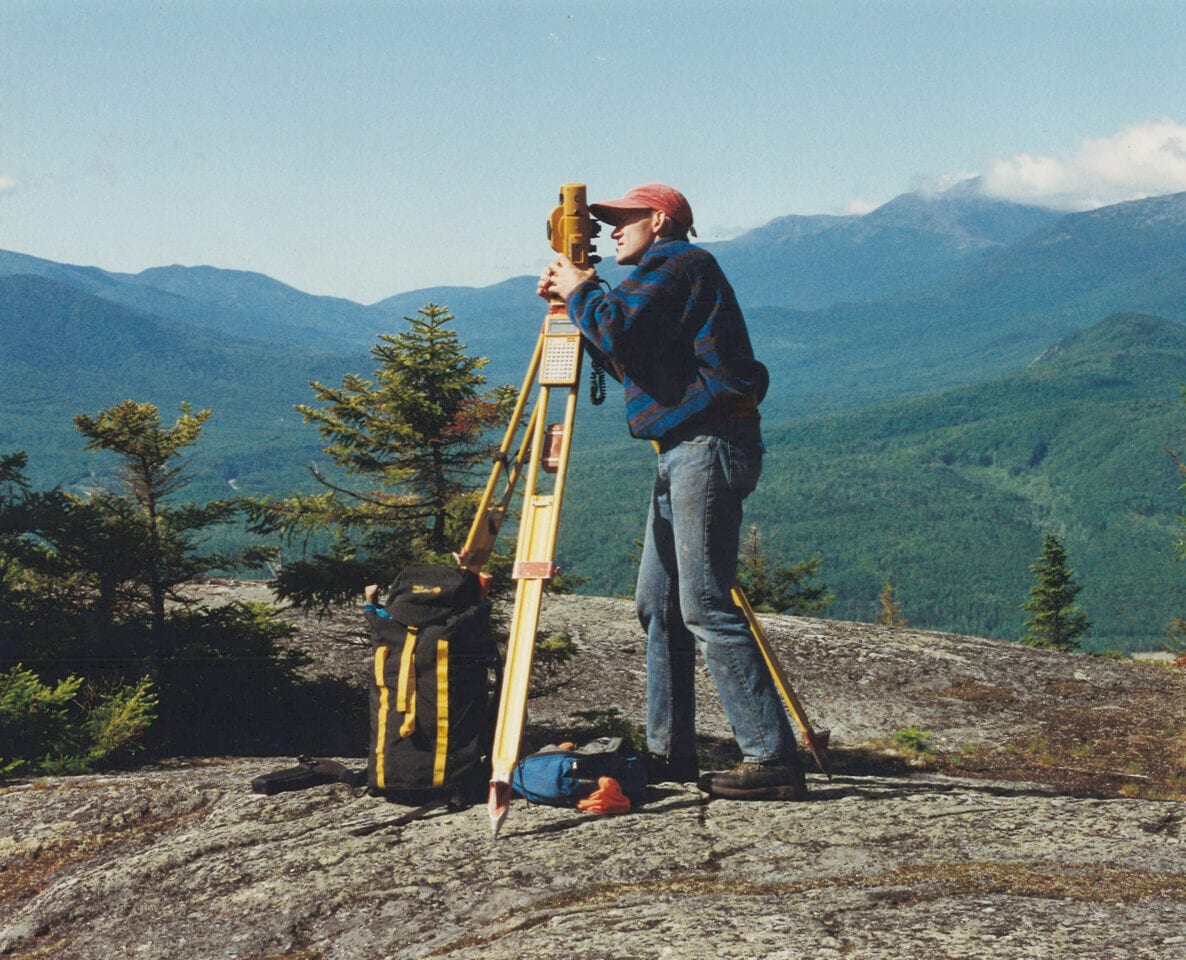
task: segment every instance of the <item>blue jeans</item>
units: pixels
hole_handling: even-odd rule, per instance
[[[660,454],[636,590],[637,613],[647,636],[647,740],[650,753],[667,757],[695,757],[695,656],[698,643],[745,761],[758,762],[787,757],[797,749],[783,705],[746,618],[730,597],[736,573],[743,500],[755,487],[763,465],[760,441],[745,442],[704,435],[682,442]]]

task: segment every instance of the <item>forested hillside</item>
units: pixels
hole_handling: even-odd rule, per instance
[[[193,325],[149,316],[49,278],[19,275],[0,279],[0,451],[24,450],[30,456],[29,475],[39,486],[89,484],[92,473],[110,470],[111,462],[84,451],[72,421],[75,414],[96,411],[127,398],[155,403],[168,416],[184,401],[214,411],[195,469],[195,495],[211,497],[228,495],[228,485],[242,492],[260,492],[307,481],[302,466],[319,455],[319,443],[291,408],[309,398],[308,380],[315,377],[333,380],[365,363],[365,349],[355,357],[335,356],[289,345],[282,347]]]
[[[829,615],[866,621],[877,616],[879,591],[891,576],[906,615],[917,625],[1003,638],[1020,637],[1024,618],[1020,606],[1034,580],[1029,568],[1040,550],[1043,531],[1062,538],[1083,591],[1078,601],[1095,625],[1087,645],[1095,649],[1156,647],[1171,616],[1186,608],[1186,572],[1173,560],[1182,480],[1165,446],[1186,446],[1186,410],[1180,390],[1186,368],[1186,325],[1147,316],[1115,316],[1052,349],[1031,367],[999,380],[847,415],[811,419],[771,430],[771,469],[751,517],[792,555],[823,553],[827,581],[839,598]]]
[[[939,195],[908,194],[863,217],[782,217],[735,240],[709,245],[727,270],[745,308],[756,350],[771,369],[771,389],[762,407],[770,449],[765,480],[750,505],[768,548],[790,562],[821,553],[824,578],[838,598],[829,615],[869,619],[887,577],[892,577],[907,617],[919,625],[1003,637],[1019,635],[1031,564],[1047,530],[1064,537],[1097,645],[1156,646],[1169,614],[1186,612],[1184,569],[1172,560],[1182,497],[1166,444],[1186,448],[1181,323],[1186,320],[1186,193],[1068,215],[992,200],[968,184]],[[155,404],[168,416],[183,401],[215,411],[192,458],[194,497],[289,492],[314,486],[306,465],[323,459],[316,433],[292,408],[313,398],[307,382],[338,383],[346,372],[374,375],[369,348],[428,302],[446,305],[469,354],[489,357],[488,382],[520,384],[544,312],[529,275],[480,289],[453,287],[402,293],[368,306],[303,293],[259,274],[202,267],[161,266],[132,276],[0,251],[0,452],[24,450],[36,485],[102,483],[111,464],[84,452],[71,419],[129,398]],[[632,587],[632,544],[641,529],[651,462],[648,448],[626,438],[620,400],[614,390],[604,408],[581,404],[559,553],[562,563],[594,592],[623,593]]]
[[[916,626],[1015,640],[1023,633],[1023,611],[1044,531],[1062,538],[1083,591],[1079,601],[1095,625],[1083,644],[1090,649],[1157,649],[1170,618],[1186,608],[1186,570],[1175,559],[1174,541],[1181,535],[1181,476],[1166,448],[1186,449],[1186,324],[1140,315],[1116,315],[1052,347],[1030,366],[995,381],[845,413],[766,423],[768,455],[761,485],[748,504],[747,522],[758,525],[768,550],[791,562],[822,554],[822,577],[838,598],[826,616],[870,621],[879,614],[878,594],[891,578],[907,618]],[[614,414],[592,413],[576,460],[560,548],[571,573],[589,578],[589,593],[627,593],[632,589],[634,539],[641,534],[653,462],[646,445],[626,440]],[[608,508],[604,489],[617,491]]]

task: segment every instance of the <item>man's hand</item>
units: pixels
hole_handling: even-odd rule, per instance
[[[537,294],[543,298],[550,299],[555,297],[565,301],[571,292],[583,283],[597,276],[594,268],[583,269],[577,267],[561,253],[555,262],[549,265],[541,277],[537,285]]]

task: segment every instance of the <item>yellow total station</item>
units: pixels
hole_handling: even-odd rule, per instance
[[[555,251],[564,255],[578,267],[589,268],[601,259],[594,252],[594,239],[600,231],[600,224],[592,218],[587,205],[585,184],[569,183],[561,186],[559,194],[559,203],[551,213],[547,226],[547,232],[550,245]]]

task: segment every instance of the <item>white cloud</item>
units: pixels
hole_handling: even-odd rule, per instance
[[[16,189],[17,183],[15,179],[3,173],[0,173],[0,195],[10,192]]]
[[[1071,210],[1084,210],[1134,199],[1186,191],[1186,126],[1167,120],[1130,126],[1110,138],[1084,141],[1072,155],[1061,158],[1024,154],[990,162],[983,172],[984,191],[988,194],[1006,199]]]

